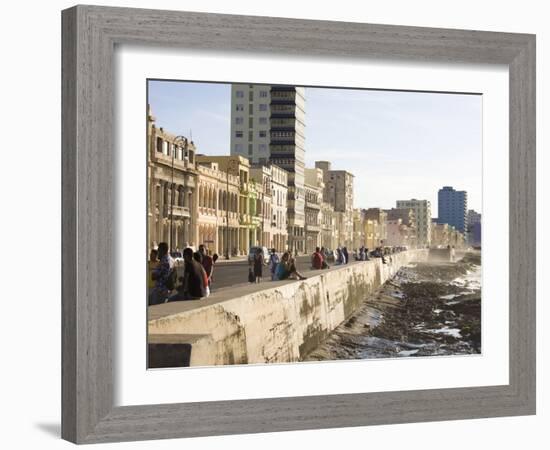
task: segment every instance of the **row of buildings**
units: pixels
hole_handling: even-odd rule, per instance
[[[217,253],[239,255],[246,254],[251,246],[259,245],[299,253],[312,253],[317,245],[332,249],[340,246],[373,248],[382,245],[404,245],[410,247],[423,247],[431,245],[463,245],[466,229],[445,216],[432,220],[430,202],[426,200],[399,200],[391,210],[354,208],[354,176],[349,171],[332,169],[330,162],[318,160],[311,169],[305,165],[305,88],[291,86],[232,84],[231,95],[230,155],[210,156],[198,154],[194,143],[184,136],[176,136],[156,126],[150,107],[147,113],[148,166],[148,246],[153,247],[163,240],[173,249],[204,244]],[[441,190],[439,207],[442,212]]]
[[[155,124],[155,118],[149,108],[147,131],[148,146],[147,159],[148,193],[148,247],[153,248],[164,240],[174,249],[204,244],[213,252],[236,255],[246,254],[251,246],[258,245],[301,253],[312,253],[317,245],[333,248],[339,245],[351,246],[353,242],[353,175],[345,171],[332,170],[329,162],[318,161],[315,168],[303,168],[303,216],[299,221],[296,216],[296,196],[290,181],[290,172],[271,161],[255,163],[240,155],[210,156],[198,154],[194,143],[185,137],[172,134]],[[291,204],[295,212],[291,216]]]

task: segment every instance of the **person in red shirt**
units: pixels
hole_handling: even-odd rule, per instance
[[[319,270],[323,268],[324,257],[321,253],[319,247],[316,247],[316,249],[312,256],[312,265],[313,269]]]
[[[205,245],[201,244],[198,251],[201,256],[201,263],[206,273],[208,282],[206,283],[210,288],[212,279],[213,269],[214,262],[212,257],[208,253],[208,251]]]

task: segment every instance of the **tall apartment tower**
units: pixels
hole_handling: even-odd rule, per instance
[[[422,200],[413,199],[409,200],[399,200],[395,203],[397,208],[403,208],[412,209],[414,213],[416,223],[417,235],[417,243],[419,247],[424,247],[431,244],[431,203],[427,200]]]
[[[231,154],[243,156],[249,159],[252,164],[266,164],[270,162],[288,171],[287,217],[288,229],[288,246],[291,251],[305,252],[305,189],[304,185],[305,151],[305,89],[301,87],[289,86],[233,84],[231,95]]]
[[[467,231],[467,191],[456,191],[452,186],[446,186],[438,191],[438,223],[446,223],[453,226],[463,234]]]

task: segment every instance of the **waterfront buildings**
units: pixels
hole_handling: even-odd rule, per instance
[[[352,213],[353,227],[353,231],[352,242],[353,242],[352,249],[358,249],[361,247],[366,245],[366,234],[364,216],[363,218],[362,210],[358,208],[354,209]]]
[[[155,119],[149,106],[147,112],[147,221],[147,244],[149,249],[157,246],[159,242],[167,242],[173,248],[182,248],[197,242],[197,224],[196,219],[198,211],[196,199],[197,187],[197,172],[195,162],[195,146],[188,138],[174,135],[156,126]]]
[[[197,170],[198,174],[198,190],[197,201],[198,205],[197,224],[197,239],[199,244],[203,244],[212,252],[226,255],[233,250],[238,239],[239,223],[238,208],[239,186],[239,178],[225,171],[221,171],[217,162],[205,160],[198,156]]]
[[[386,223],[381,224],[376,220],[368,219],[363,215],[364,240],[365,242],[364,244],[367,249],[372,250],[381,245],[380,242],[386,239],[386,234],[384,234],[384,239],[381,239],[381,229],[386,230]]]
[[[429,246],[431,241],[431,203],[427,200],[422,200],[412,199],[410,200],[399,200],[395,203],[397,208],[407,208],[413,210],[416,224],[416,231],[417,245],[421,247]]]
[[[462,233],[467,233],[467,191],[458,191],[450,186],[446,186],[438,191],[438,223],[446,223],[453,226]]]
[[[218,170],[237,177],[239,181],[238,209],[239,226],[234,234],[229,236],[228,244],[231,249],[233,254],[247,254],[250,246],[258,245],[259,241],[259,225],[261,220],[257,215],[258,206],[257,208],[258,197],[261,192],[261,185],[254,183],[250,183],[250,165],[248,159],[240,156],[215,156],[197,155],[196,159],[199,164],[206,164],[217,163]]]
[[[337,240],[339,245],[353,248],[353,213],[354,191],[353,186],[354,178],[353,174],[344,170],[332,170],[330,161],[315,161],[315,167],[322,170],[324,183],[323,200],[331,205],[336,213],[336,224],[338,232]]]
[[[231,95],[231,154],[246,157],[254,164],[266,165],[269,161],[288,172],[287,211],[288,243],[292,251],[305,252],[305,180],[304,176],[305,162],[305,90],[301,87],[290,86],[233,84]]]
[[[453,226],[446,223],[439,223],[439,219],[436,218],[432,220],[432,234],[431,247],[442,248],[450,246],[456,248],[463,248],[466,242],[464,234],[462,233]]]
[[[388,219],[386,224],[387,230],[387,235],[386,246],[405,246],[409,248],[416,248],[417,242],[415,228],[405,224],[401,218],[397,218],[395,219]]]
[[[323,177],[323,170],[316,168],[305,168],[305,223],[306,253],[313,253],[316,247],[321,247],[321,221],[322,223],[321,206],[323,199],[324,184]]]
[[[322,200],[321,205],[321,246],[327,249],[333,250],[337,248],[338,244],[338,233],[336,227],[336,214],[331,204]]]
[[[416,226],[416,220],[413,208],[393,208],[386,210],[387,216],[387,220],[394,220],[401,219],[403,224],[415,228]]]
[[[260,227],[258,244],[270,248],[274,248],[274,233],[276,224],[274,220],[273,213],[275,199],[274,195],[272,177],[273,179],[273,165],[266,166],[262,165],[253,165],[250,169],[250,173],[251,181],[255,182],[258,193],[257,206],[257,213],[260,219],[259,228]]]
[[[368,224],[369,229],[368,233],[370,236],[367,240],[366,246],[370,249],[386,244],[387,236],[387,229],[386,225],[387,221],[387,212],[380,208],[369,208],[364,210],[363,209],[364,219],[372,222],[369,226]]]
[[[271,247],[281,252],[287,249],[288,232],[287,229],[287,206],[288,184],[288,172],[274,164],[270,164],[271,174],[272,208],[272,221],[271,225],[272,235],[272,240]]]

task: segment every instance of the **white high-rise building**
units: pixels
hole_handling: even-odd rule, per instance
[[[305,88],[290,86],[233,84],[231,95],[231,154],[243,156],[249,159],[252,164],[262,164],[266,165],[270,162],[288,171],[287,223],[288,227],[288,246],[291,251],[305,252],[305,189],[304,185],[305,151]]]
[[[431,244],[431,203],[427,200],[422,200],[412,199],[410,200],[399,200],[395,203],[397,208],[409,208],[413,210],[416,222],[417,236],[417,243],[419,247],[424,247]]]

